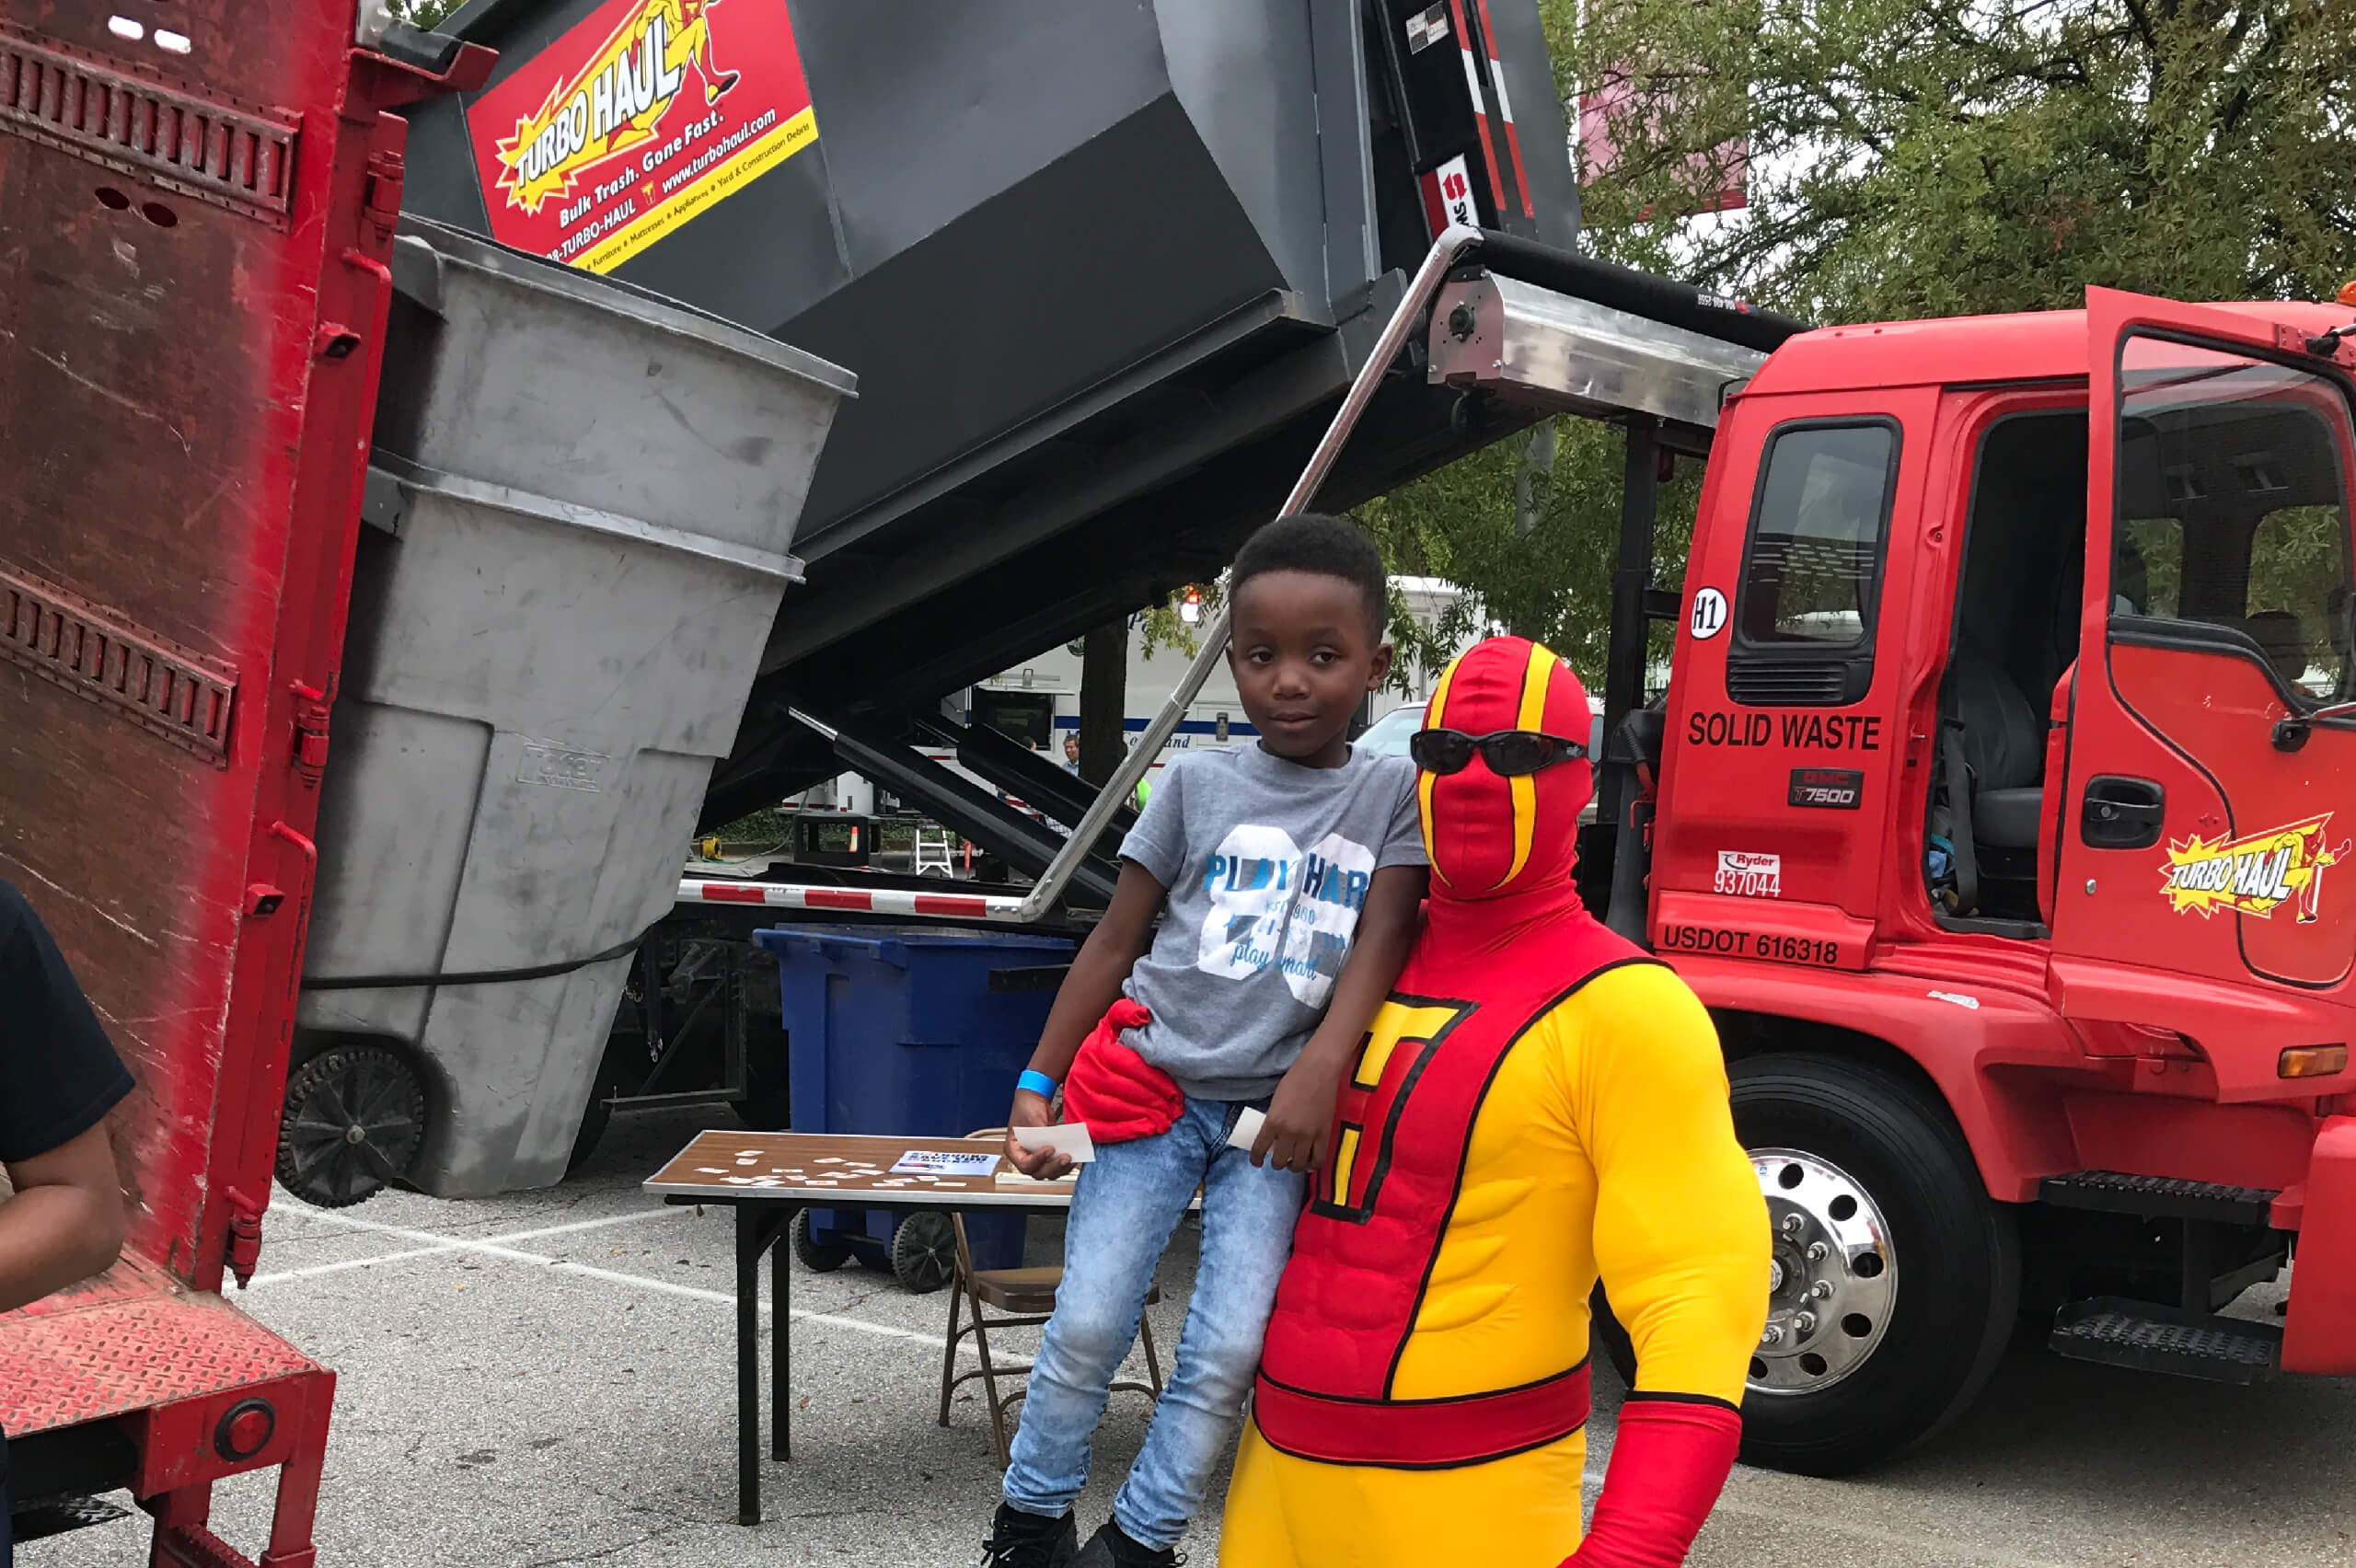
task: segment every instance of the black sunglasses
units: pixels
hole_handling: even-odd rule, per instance
[[[1477,753],[1495,775],[1509,778],[1530,776],[1564,762],[1585,758],[1588,753],[1583,744],[1533,731],[1502,731],[1478,736],[1449,729],[1427,729],[1415,732],[1409,741],[1410,755],[1420,769],[1438,776],[1461,772]]]

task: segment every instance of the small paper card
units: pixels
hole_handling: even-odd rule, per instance
[[[889,1169],[895,1174],[922,1174],[964,1176],[988,1176],[997,1169],[1000,1157],[991,1153],[965,1153],[927,1150],[908,1150]]]
[[[1011,1129],[1015,1139],[1027,1150],[1051,1149],[1079,1164],[1091,1162],[1095,1159],[1092,1140],[1085,1124],[1061,1124],[1045,1127],[1018,1127]]]
[[[1250,1151],[1253,1147],[1265,1121],[1265,1113],[1255,1108],[1247,1105],[1240,1113],[1234,1128],[1227,1141],[1229,1146]]]
[[[1075,1166],[1060,1177],[1048,1179],[1032,1178],[1019,1170],[1010,1168],[999,1171],[996,1178],[997,1185],[1020,1188],[1038,1188],[1068,1189],[1076,1185],[1080,1170]]]

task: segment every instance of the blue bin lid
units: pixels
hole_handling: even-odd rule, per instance
[[[814,925],[758,928],[752,933],[755,943],[765,951],[782,957],[822,943],[837,947],[880,949],[884,948],[994,949],[1011,951],[1068,953],[1077,946],[1071,939],[1041,934],[951,929],[937,927],[878,925],[845,926]]]

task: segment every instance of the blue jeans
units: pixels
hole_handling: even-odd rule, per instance
[[[1067,1228],[1065,1271],[1030,1380],[1004,1483],[1004,1500],[1021,1512],[1053,1517],[1068,1511],[1089,1478],[1091,1439],[1105,1407],[1110,1383],[1133,1342],[1160,1258],[1199,1184],[1204,1193],[1200,1260],[1173,1370],[1159,1401],[1141,1450],[1114,1504],[1114,1519],[1131,1539],[1152,1549],[1175,1545],[1237,1431],[1306,1189],[1306,1178],[1269,1166],[1254,1169],[1247,1151],[1225,1147],[1241,1103],[1188,1099],[1177,1123],[1161,1136],[1103,1146],[1080,1177]]]

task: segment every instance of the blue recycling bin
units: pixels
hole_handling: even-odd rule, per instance
[[[1033,934],[893,926],[799,926],[757,930],[753,940],[779,961],[793,1131],[953,1136],[1003,1123],[1017,1077],[1029,1060],[1075,945],[1070,940]],[[820,1245],[845,1244],[872,1264],[885,1262],[900,1216],[886,1210],[811,1210],[810,1235]],[[966,1216],[966,1231],[977,1268],[1020,1267],[1025,1222],[1018,1215]]]

